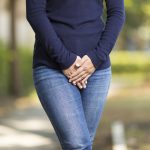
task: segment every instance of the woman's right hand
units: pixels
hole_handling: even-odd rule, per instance
[[[78,55],[75,61],[69,68],[62,70],[62,71],[68,78],[68,80],[70,76],[74,71],[75,73],[76,69],[78,69],[77,65],[75,64],[80,63],[81,59],[80,55],[79,57]],[[88,77],[87,78],[85,77],[84,79],[77,82],[76,83],[76,84],[72,83],[75,85],[78,84],[77,85],[81,90],[82,87],[86,88],[87,81]]]

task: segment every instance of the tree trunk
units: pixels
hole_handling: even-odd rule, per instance
[[[16,35],[16,0],[9,0],[10,16],[10,54],[11,58],[10,65],[9,84],[10,82],[9,91],[11,96],[19,96],[21,93],[21,84],[19,68],[19,63],[18,59],[19,60],[17,48]]]

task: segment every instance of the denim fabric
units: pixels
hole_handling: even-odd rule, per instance
[[[110,85],[112,72],[111,71],[111,66],[105,69],[101,70],[97,70],[88,78],[87,82],[87,87],[84,89],[80,89],[75,85],[69,82],[67,77],[63,74],[61,70],[53,69],[44,65],[33,68],[33,78],[36,91],[40,101],[54,129],[60,142],[61,146],[63,150],[92,150],[92,147],[97,127],[98,127],[106,100]]]

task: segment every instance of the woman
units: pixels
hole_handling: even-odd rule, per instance
[[[26,0],[26,5],[27,19],[35,33],[35,40],[33,60],[33,78],[35,87],[40,101],[54,128],[63,150],[92,150],[92,147],[97,128],[100,120],[108,92],[111,79],[111,65],[109,55],[116,41],[125,19],[124,2],[123,0],[105,0],[107,11],[107,20],[105,25],[101,17],[103,12],[103,0],[64,0],[66,1],[58,0]]]

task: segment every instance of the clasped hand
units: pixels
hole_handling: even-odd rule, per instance
[[[75,61],[69,68],[62,70],[63,73],[68,77],[69,81],[70,82],[71,82],[75,85],[77,85],[80,89],[85,88],[86,88],[87,80],[92,74],[95,70],[95,68],[90,58],[86,55],[85,54],[82,58],[79,56],[78,55]]]

